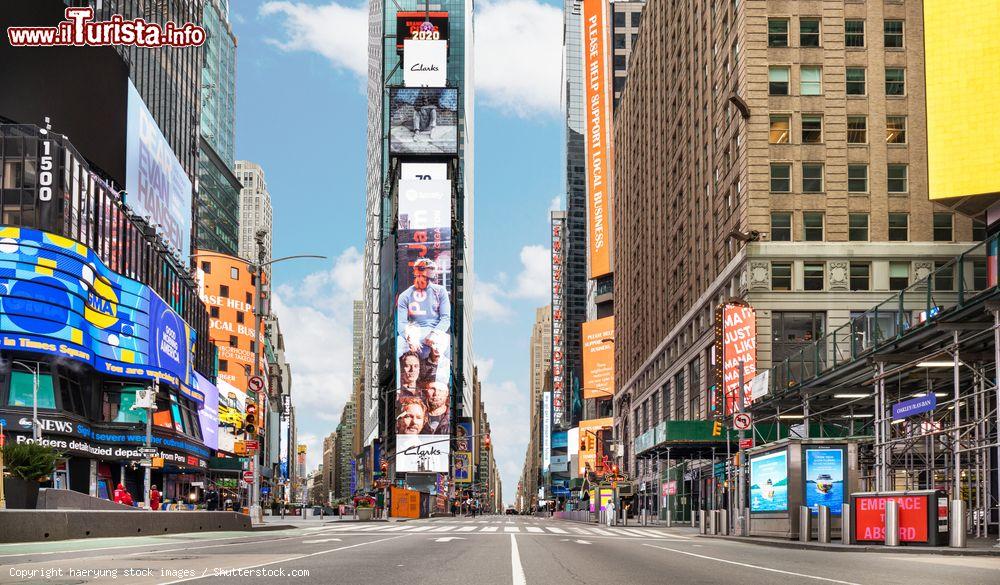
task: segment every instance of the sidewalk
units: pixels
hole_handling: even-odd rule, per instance
[[[780,548],[788,548],[804,550],[816,550],[834,552],[869,552],[893,554],[932,554],[952,556],[975,556],[1000,557],[1000,549],[995,546],[998,541],[994,538],[987,539],[979,538],[968,538],[967,548],[961,548],[917,546],[909,546],[887,547],[883,545],[850,545],[837,542],[822,544],[816,541],[802,542],[794,540],[754,536],[748,537],[704,534],[699,534],[697,530],[691,530],[697,537],[704,538],[726,540]]]

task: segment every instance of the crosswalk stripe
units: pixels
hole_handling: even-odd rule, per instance
[[[542,528],[535,526],[528,526],[527,529],[528,532],[537,533],[541,533],[543,532]]]
[[[495,526],[486,526],[481,528],[480,532],[497,532],[499,527]]]
[[[566,534],[566,531],[556,527],[546,527],[549,531],[558,534]]]
[[[462,526],[456,531],[459,532],[470,532],[475,530],[477,526]]]
[[[433,532],[446,532],[452,530],[456,528],[456,526],[443,526],[439,527],[435,527],[432,531]]]
[[[505,526],[504,529],[505,532],[509,532],[512,533],[516,532],[520,532],[520,528],[516,526]]]
[[[394,526],[387,529],[386,532],[393,532],[406,530],[411,527],[405,525],[402,525],[398,526]]]
[[[578,527],[572,527],[571,530],[576,533],[579,534],[590,534],[586,530]]]
[[[424,525],[422,526],[405,527],[404,530],[408,530],[410,532],[420,532],[429,530],[434,527],[430,525]]]
[[[595,533],[599,535],[606,536],[613,536],[613,533],[609,532],[608,531],[596,528],[591,528],[591,530]]]
[[[617,532],[622,533],[626,535],[633,536],[647,536],[637,531],[629,529],[617,529]]]

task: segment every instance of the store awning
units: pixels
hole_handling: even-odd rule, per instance
[[[209,471],[221,471],[240,472],[243,470],[240,458],[210,457],[208,463]]]
[[[638,456],[653,456],[664,452],[669,448],[672,458],[699,458],[710,456],[713,450],[725,449],[727,438],[734,448],[738,446],[738,432],[726,428],[725,423],[709,420],[673,420],[660,422],[653,428],[636,438],[633,443],[634,451]]]

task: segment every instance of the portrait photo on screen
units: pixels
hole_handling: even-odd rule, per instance
[[[392,88],[390,92],[390,150],[392,154],[403,155],[437,155],[457,153],[458,139],[457,125],[458,115],[458,90],[453,88]]]

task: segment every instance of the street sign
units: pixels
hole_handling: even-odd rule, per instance
[[[242,441],[234,441],[234,453],[237,455],[246,455],[247,449],[246,442]]]
[[[250,441],[245,441],[245,447],[248,452],[256,452],[259,448],[259,441],[255,440]]]
[[[150,459],[143,459],[139,461],[139,465],[143,467],[152,467],[152,460]]]
[[[928,394],[894,404],[892,407],[892,419],[897,420],[902,419],[935,410],[937,405],[936,396],[933,392]]]
[[[163,457],[154,457],[151,459],[152,463],[151,467],[157,469],[163,469],[165,461]]]
[[[736,430],[749,430],[752,425],[752,417],[750,413],[741,412],[734,415],[733,422],[733,428]]]
[[[251,376],[248,381],[248,385],[249,389],[255,392],[259,392],[263,390],[264,386],[264,381],[262,377],[258,376]]]
[[[244,482],[250,484],[254,483],[253,482],[253,477],[254,475],[252,471],[245,471],[242,476]]]
[[[748,438],[739,440],[739,449],[749,449],[753,447],[754,440],[751,438]]]
[[[151,457],[155,456],[158,452],[158,448],[148,447],[141,447],[137,450],[142,457]]]

